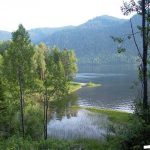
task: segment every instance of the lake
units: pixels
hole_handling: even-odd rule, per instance
[[[76,76],[75,81],[80,82],[86,83],[91,81],[95,83],[102,84],[102,86],[100,87],[91,88],[85,87],[81,89],[77,92],[78,96],[78,104],[82,106],[91,106],[103,108],[108,108],[131,112],[132,110],[132,105],[139,91],[137,85],[133,88],[131,88],[134,84],[135,81],[137,81],[137,70],[136,66],[131,65],[115,66],[107,65],[105,66],[96,66],[93,68],[89,66],[81,66],[81,68],[79,68],[79,72]]]
[[[136,66],[132,65],[104,65],[106,66],[95,65],[94,67],[90,65],[85,65],[83,66],[79,66],[79,70],[74,80],[77,82],[88,83],[89,81],[103,85],[99,87],[83,87],[77,91],[68,96],[65,100],[61,101],[53,102],[50,104],[50,108],[51,112],[49,116],[48,133],[49,137],[63,139],[77,139],[82,138],[103,139],[107,133],[107,126],[109,121],[105,115],[100,114],[96,114],[83,109],[74,109],[70,106],[82,106],[91,107],[112,109],[130,112],[134,111],[133,110],[132,106],[136,97],[139,92],[138,86],[131,88],[137,80],[137,70]]]

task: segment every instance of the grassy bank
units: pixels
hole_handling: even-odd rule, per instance
[[[71,140],[73,141],[67,140],[50,139],[44,140],[34,141],[29,138],[25,139],[19,138],[21,137],[14,136],[5,141],[1,140],[0,143],[0,149],[5,150],[21,150],[19,149],[28,150],[63,150],[82,150],[80,149],[87,150],[109,150],[107,149],[111,146],[108,143],[103,141],[103,142],[99,140],[86,139],[80,140]]]
[[[71,82],[69,86],[69,93],[75,92],[75,91],[79,90],[82,86],[80,83],[76,82]]]
[[[40,150],[44,149],[59,150],[59,149],[72,150],[72,149],[77,150],[83,149],[84,150],[115,150],[119,145],[121,141],[120,137],[110,136],[107,140],[103,141],[101,141],[97,139],[87,139],[69,140],[50,139],[45,140],[41,139],[37,140],[32,140],[32,138],[30,138],[22,139],[22,138],[18,136],[14,136],[4,140],[0,140],[0,149],[10,149],[15,150],[19,149],[30,150]],[[108,116],[109,119],[113,122],[119,124],[129,123],[130,117],[133,115],[125,112],[123,112],[105,109],[101,109],[82,107],[74,106],[73,109],[85,109],[92,112],[97,113],[102,113]]]
[[[128,123],[130,119],[130,118],[132,115],[132,114],[125,112],[114,110],[106,109],[102,109],[90,108],[86,108],[87,110],[97,113],[102,113],[107,115],[110,121],[117,123]]]
[[[100,109],[91,107],[87,107],[73,106],[74,109],[85,109],[92,112],[96,113],[100,113],[104,114],[108,116],[109,120],[115,123],[124,123],[122,124],[126,123],[129,123],[130,119],[132,115],[132,114],[129,113],[116,110],[106,109]]]
[[[44,140],[40,138],[39,140],[33,140],[33,139],[29,137],[25,139],[23,139],[19,136],[14,136],[7,139],[0,139],[0,149],[4,149],[3,150],[7,149],[16,150],[20,149],[27,150],[40,150],[45,149],[57,150],[61,149],[68,150],[73,150],[71,149],[78,150],[82,149],[85,150],[112,150],[116,148],[119,144],[120,140],[118,137],[112,137],[110,136],[106,141],[102,141],[94,139],[84,139],[72,140],[68,140],[50,139]],[[123,112],[105,109],[101,109],[82,107],[74,106],[73,109],[85,109],[92,112],[97,113],[102,113],[108,116],[108,117],[112,122],[117,123],[129,123],[130,117],[133,115],[125,112]]]
[[[71,82],[69,86],[69,93],[75,92],[76,91],[83,87],[98,87],[102,85],[100,84],[96,84],[92,82],[84,83],[75,82]]]

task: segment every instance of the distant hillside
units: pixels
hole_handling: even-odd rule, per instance
[[[75,27],[71,26],[58,28],[40,28],[28,30],[31,37],[31,40],[36,44],[40,43],[41,42],[45,42],[48,46],[53,47],[54,45],[62,49],[66,48],[75,50],[78,60],[79,63],[93,63],[108,64],[112,63],[116,64],[121,63],[134,63],[136,62],[137,54],[135,46],[132,38],[129,42],[127,39],[124,45],[126,49],[127,47],[127,52],[123,54],[118,54],[116,50],[117,44],[116,45],[110,37],[111,36],[115,36],[124,37],[131,33],[131,30],[129,20],[123,19],[119,19],[114,17],[108,16],[101,16],[90,20],[85,23]],[[136,26],[141,24],[141,18],[137,15],[132,18],[132,19],[135,31],[136,33],[137,29]],[[4,33],[0,31],[0,39],[2,40],[6,40],[10,38],[10,33],[8,32]],[[139,34],[136,35],[136,36],[138,43],[141,43],[141,39]]]
[[[75,27],[71,26],[66,26],[66,27],[50,28],[46,27],[48,28],[37,28],[29,30],[28,31],[31,39],[33,43],[37,44],[41,42],[45,39],[47,38],[54,33],[59,31],[62,30],[68,29],[72,29]],[[7,40],[11,39],[11,32],[3,31],[0,30],[0,40]]]
[[[88,29],[93,28],[93,29],[96,28],[94,29],[106,28],[115,26],[123,24],[123,23],[128,20],[123,19],[120,19],[113,17],[105,15],[103,16],[97,17],[88,21],[85,23],[79,26],[81,28],[90,28]]]
[[[114,64],[123,63],[135,63],[137,54],[135,46],[132,39],[130,41],[126,41],[125,46],[127,49],[129,51],[123,54],[117,54],[116,49],[116,45],[110,37],[110,36],[114,36],[125,37],[123,36],[131,33],[130,23],[129,25],[129,20],[125,20],[107,16],[100,16],[102,17],[97,17],[83,24],[72,29],[61,31],[54,33],[43,41],[47,44],[51,46],[55,45],[60,47],[61,49],[66,48],[70,49],[74,49],[77,55],[80,64],[81,63],[101,63],[105,64],[116,63]],[[136,32],[136,26],[141,22],[139,17],[135,16],[132,18],[135,30]],[[137,40],[140,44],[140,37],[141,36],[137,35]]]
[[[6,31],[1,31],[0,29],[0,40],[7,40],[11,38],[11,33]]]
[[[65,26],[67,27],[52,28],[38,28],[29,30],[30,37],[33,43],[34,42],[36,44],[40,43],[41,42],[45,39],[52,35],[52,34],[61,30],[70,29],[74,28],[72,27],[74,26]]]

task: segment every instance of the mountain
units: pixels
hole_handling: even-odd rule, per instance
[[[43,41],[43,39],[45,39],[50,36],[54,33],[59,31],[62,30],[75,28],[72,26],[67,26],[65,27],[51,28],[38,28],[29,30],[30,37],[33,43],[37,44]]]
[[[126,20],[124,19],[120,19],[113,17],[105,15],[103,16],[97,17],[88,21],[85,23],[79,26],[81,28],[90,28],[88,29],[93,28],[97,29],[102,28],[112,27],[114,26],[123,24]]]
[[[11,33],[6,31],[1,31],[0,29],[0,40],[7,40],[11,38]]]
[[[133,42],[133,39],[129,40],[126,39],[124,45],[121,45],[127,49],[127,52],[123,54],[118,54],[116,50],[117,49],[117,45],[109,36],[120,37],[128,38],[128,34],[132,34],[131,33],[130,23],[129,20],[116,18],[107,16],[100,16],[102,17],[97,17],[83,24],[72,29],[70,29],[53,33],[51,36],[47,37],[44,41],[47,45],[51,46],[55,45],[62,49],[66,48],[70,49],[74,49],[78,58],[79,63],[101,63],[105,64],[116,63],[135,63],[137,56],[137,52],[135,46]],[[140,22],[140,17],[134,16],[132,20],[134,26],[135,32],[137,31],[136,26],[141,23]],[[138,43],[142,43],[140,41],[140,37],[141,36],[137,35],[136,36]]]
[[[73,26],[64,26],[66,27],[51,28],[46,27],[48,28],[37,28],[28,30],[30,37],[33,43],[37,44],[43,41],[43,39],[45,39],[54,33],[59,31],[62,30],[68,29],[72,29],[75,27]],[[0,40],[7,40],[11,39],[11,32],[5,31],[1,31],[0,29]]]
[[[121,19],[109,16],[101,16],[90,20],[85,23],[78,26],[71,26],[56,28],[38,28],[29,30],[29,32],[32,42],[36,43],[37,44],[41,42],[45,42],[48,46],[53,47],[54,45],[62,49],[66,48],[75,50],[78,59],[78,63],[93,63],[110,64],[115,63],[113,64],[124,63],[135,63],[137,58],[137,52],[132,37],[129,41],[127,38],[129,33],[130,35],[131,33],[131,29],[129,20],[125,19]],[[123,54],[118,54],[116,50],[117,49],[117,45],[111,38],[111,36],[117,37],[121,37],[125,38],[125,42],[122,46],[126,48],[127,52]],[[137,32],[137,25],[140,25],[142,19],[138,16],[136,15],[132,17],[132,21],[134,29],[134,32]],[[5,40],[10,38],[10,34],[11,33],[5,32],[2,35],[0,31],[0,39],[4,39]],[[135,34],[138,43],[141,43],[141,39],[139,34]]]

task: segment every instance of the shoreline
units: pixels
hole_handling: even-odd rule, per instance
[[[71,82],[70,85],[69,89],[70,87],[69,91],[69,95],[70,94],[84,87],[92,88],[102,86],[101,84],[97,84],[90,82],[86,83],[78,82]]]
[[[113,122],[113,123],[122,124],[128,124],[129,122],[130,117],[134,114],[128,112],[116,110],[104,108],[87,107],[83,106],[73,106],[70,108],[77,109],[82,109],[87,110],[91,112],[104,114],[108,116],[109,120]]]

